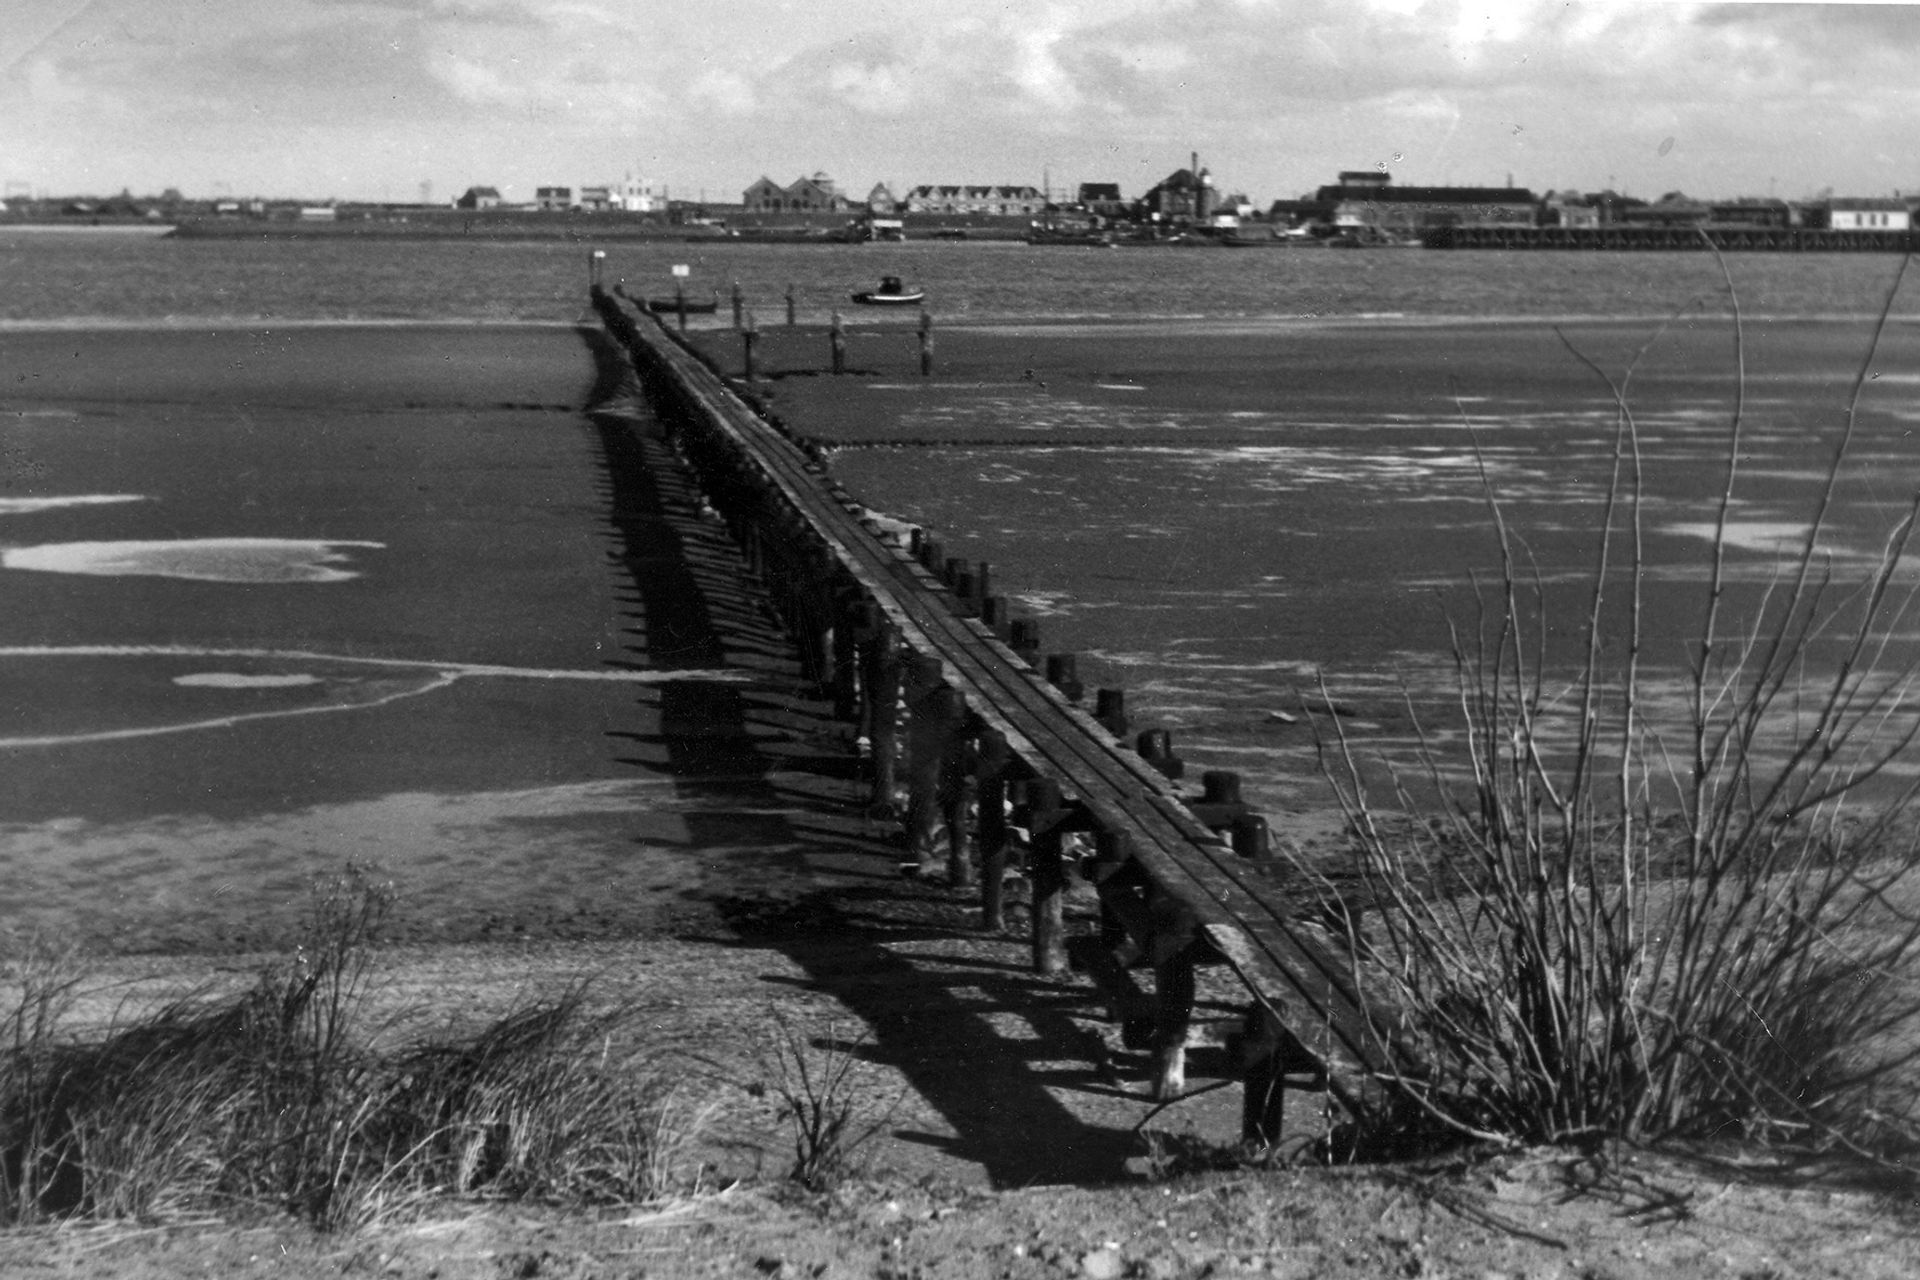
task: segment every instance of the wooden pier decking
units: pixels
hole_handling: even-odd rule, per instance
[[[1129,748],[1117,694],[1091,714],[1080,707],[1070,658],[1040,661],[1031,624],[1016,624],[990,589],[990,567],[946,559],[934,539],[917,534],[908,545],[885,534],[806,449],[761,417],[654,317],[595,287],[594,305],[635,366],[798,644],[805,670],[868,741],[873,806],[891,812],[902,790],[909,846],[931,870],[943,845],[954,884],[979,884],[987,926],[1001,924],[1001,881],[1015,826],[1024,830],[1033,892],[1033,959],[1040,972],[1064,972],[1071,956],[1100,983],[1132,1046],[1154,1049],[1156,1097],[1181,1094],[1196,964],[1226,964],[1250,997],[1234,1054],[1246,1085],[1242,1136],[1267,1143],[1277,1140],[1286,1086],[1325,1088],[1353,1111],[1397,1066],[1381,1013],[1361,1000],[1348,960],[1278,900],[1278,886],[1244,854],[1264,842],[1264,824],[1237,803],[1237,781],[1211,775],[1206,802],[1189,805],[1168,778],[1151,733]],[[1070,843],[1102,904],[1099,936],[1068,938],[1062,908]],[[1133,984],[1135,969],[1151,969],[1151,992]]]

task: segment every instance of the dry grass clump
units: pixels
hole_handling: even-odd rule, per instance
[[[865,1032],[852,1042],[843,1039],[833,1021],[811,1029],[791,1021],[776,1009],[768,1012],[775,1033],[763,1048],[760,1064],[769,1081],[752,1087],[754,1092],[772,1094],[792,1142],[794,1159],[788,1178],[812,1191],[829,1191],[854,1171],[858,1151],[888,1126],[904,1097],[904,1088],[889,1098],[876,1097],[859,1067],[868,1042]]]
[[[324,1229],[359,1227],[448,1196],[525,1198],[574,1203],[633,1203],[656,1199],[684,1185],[686,1158],[709,1113],[680,1094],[644,1048],[634,1048],[619,1015],[591,1013],[578,986],[552,1000],[524,1005],[469,1036],[407,1037],[396,1018],[372,1019],[369,986],[373,936],[390,903],[389,891],[356,871],[319,892],[302,944],[236,999],[186,999],[89,1034],[68,1032],[86,972],[71,953],[41,946],[13,959],[4,977],[19,999],[0,1015],[0,1227],[71,1217],[154,1220],[197,1214],[279,1210]]]
[[[1826,539],[1872,350],[1860,371],[1805,538],[1736,627],[1726,600],[1729,519],[1742,452],[1743,403],[1733,404],[1716,528],[1681,710],[1656,722],[1642,676],[1641,446],[1624,376],[1607,378],[1618,414],[1612,480],[1582,624],[1586,658],[1570,681],[1547,670],[1542,588],[1528,582],[1489,482],[1489,507],[1505,568],[1498,585],[1482,589],[1478,630],[1454,638],[1463,749],[1457,757],[1429,741],[1420,770],[1393,776],[1390,806],[1371,801],[1354,746],[1342,732],[1322,744],[1358,845],[1364,916],[1329,901],[1381,1041],[1410,1066],[1386,1081],[1389,1104],[1373,1122],[1417,1122],[1481,1139],[1558,1142],[1730,1137],[1847,1153],[1906,1168],[1920,1146],[1914,1066],[1920,1051],[1920,882],[1907,757],[1916,735],[1910,590],[1901,584],[1920,496],[1886,532],[1878,557],[1849,580],[1818,549]],[[1394,821],[1393,811],[1416,811],[1442,798],[1433,822]],[[1877,349],[1905,263],[1872,338]]]

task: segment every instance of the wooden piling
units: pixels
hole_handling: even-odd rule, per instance
[[[1129,728],[1125,708],[1125,691],[1117,688],[1101,688],[1096,690],[1094,719],[1118,739],[1124,739]]]
[[[920,311],[918,327],[920,372],[923,377],[930,377],[933,372],[933,320],[930,312],[924,308]]]
[[[836,718],[846,724],[858,723],[861,715],[860,696],[860,663],[859,656],[865,599],[856,582],[841,578],[834,587],[831,636],[833,704]]]
[[[999,639],[1005,642],[1011,640],[1011,630],[1006,597],[995,595],[987,595],[982,598],[980,605],[980,618],[984,625]]]
[[[796,326],[796,297],[793,284],[789,284],[785,293],[786,315],[786,323],[789,328]]]
[[[1213,805],[1241,805],[1241,779],[1238,773],[1225,770],[1209,770],[1202,774],[1203,795],[1202,803]]]
[[[742,327],[744,298],[740,283],[734,280],[731,291],[731,305],[734,329],[738,331]]]
[[[832,374],[841,375],[845,373],[846,365],[846,346],[842,315],[837,309],[831,313],[829,331],[830,353],[830,365]]]
[[[1077,655],[1070,653],[1049,654],[1046,659],[1046,679],[1071,703],[1078,703],[1084,695],[1084,686],[1077,676]]]
[[[1034,972],[1050,975],[1065,972],[1068,967],[1064,907],[1066,876],[1064,857],[1065,826],[1068,816],[1059,787],[1049,779],[1037,778],[1028,783],[1028,816],[1031,842],[1028,872],[1031,886],[1031,953]]]
[[[867,645],[863,661],[871,761],[869,815],[880,818],[893,816],[897,812],[895,802],[899,732],[899,707],[903,674],[899,631],[884,620],[875,627],[873,640]]]
[[[1131,839],[1128,833],[1101,828],[1094,832],[1094,853],[1090,877],[1098,885],[1124,870],[1132,857]],[[1111,953],[1126,945],[1129,936],[1123,920],[1113,908],[1107,893],[1101,893],[1100,922],[1098,936],[1099,945]]]
[[[967,890],[975,886],[977,880],[975,860],[974,815],[978,793],[977,749],[974,744],[979,725],[969,721],[963,709],[950,736],[942,768],[941,797],[948,851],[948,875],[950,886]]]
[[[910,653],[905,664],[907,722],[906,757],[907,810],[906,823],[909,856],[922,874],[930,874],[936,867],[936,849],[944,815],[941,800],[941,786],[951,736],[957,731],[960,707],[957,695],[941,682],[942,668],[938,658]]]
[[[1235,853],[1243,859],[1258,865],[1267,865],[1272,859],[1270,827],[1266,818],[1260,814],[1249,812],[1237,816],[1229,829],[1230,841]]]
[[[750,384],[757,380],[756,357],[756,346],[758,335],[756,320],[752,312],[747,312],[741,330],[744,348],[744,380]]]
[[[1186,1046],[1194,1007],[1196,947],[1188,945],[1155,964],[1155,1010],[1153,1095],[1157,1100],[1166,1101],[1180,1097],[1186,1090]]]
[[[979,863],[983,929],[996,932],[1004,929],[1004,884],[1010,841],[1007,807],[1008,797],[1008,774],[1011,763],[1011,753],[1006,737],[995,729],[985,729],[977,736],[974,762],[976,777],[976,844]]]
[[[1243,1083],[1241,1140],[1262,1149],[1274,1147],[1282,1136],[1288,1056],[1283,1051],[1283,1043],[1291,1038],[1273,1015],[1257,1002],[1248,1009],[1234,1050]]]
[[[1136,750],[1145,761],[1163,776],[1173,780],[1180,780],[1184,775],[1184,761],[1174,754],[1171,731],[1163,729],[1155,729],[1141,732],[1136,739]]]
[[[1041,647],[1039,621],[1029,618],[1011,618],[1009,622],[1009,647],[1030,666],[1035,666]]]

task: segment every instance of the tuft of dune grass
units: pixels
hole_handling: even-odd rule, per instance
[[[714,1109],[680,1083],[619,1013],[593,1011],[580,984],[550,999],[525,1002],[471,1034],[405,1035],[400,1017],[373,1017],[370,986],[375,934],[391,903],[391,891],[356,868],[319,889],[301,944],[237,996],[222,1001],[188,998],[85,1034],[71,1029],[73,1008],[87,987],[84,963],[71,951],[36,942],[8,959],[5,988],[17,993],[12,1007],[0,1011],[0,1227],[67,1219],[166,1221],[213,1214],[285,1213],[327,1231],[399,1218],[437,1199],[475,1197],[580,1204],[646,1204],[688,1187],[693,1150]]]

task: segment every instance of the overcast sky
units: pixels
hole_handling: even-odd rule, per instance
[[[1404,183],[1620,189],[1637,196],[1920,192],[1920,6],[1413,0],[98,0],[4,0],[0,22],[0,176],[9,192],[247,194],[414,200],[426,182],[441,202],[478,183],[527,199],[536,185],[612,182],[631,172],[668,185],[673,196],[731,200],[763,173],[783,183],[820,170],[860,196],[875,184],[1116,182],[1136,196],[1198,152],[1221,186],[1261,201],[1300,195],[1345,169],[1384,167]]]

